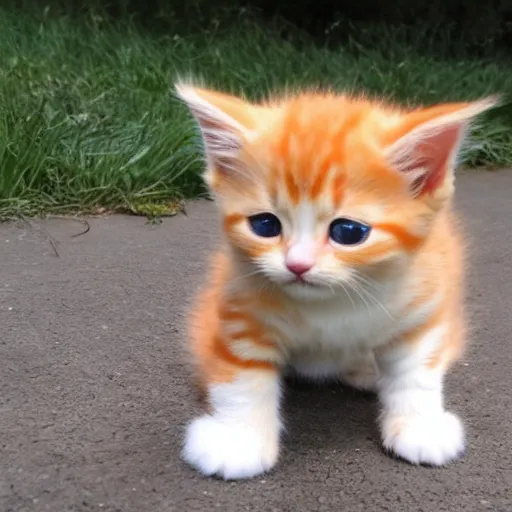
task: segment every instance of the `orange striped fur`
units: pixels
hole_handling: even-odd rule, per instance
[[[257,105],[228,95],[180,84],[177,92],[194,114],[203,138],[207,160],[205,178],[217,200],[224,221],[225,246],[215,255],[208,277],[191,314],[191,349],[205,392],[210,395],[213,412],[191,424],[184,450],[185,459],[204,473],[233,478],[253,476],[273,467],[277,459],[279,440],[278,393],[262,402],[267,389],[278,389],[279,376],[288,369],[312,378],[337,377],[356,387],[377,390],[383,407],[381,429],[384,446],[410,462],[440,465],[458,457],[463,445],[463,432],[457,418],[444,410],[442,403],[442,375],[461,352],[464,340],[463,291],[463,245],[452,208],[454,169],[460,144],[473,117],[495,105],[495,99],[406,110],[379,102],[330,93],[303,93]],[[212,432],[227,433],[248,436],[261,451],[242,460],[220,441],[209,446],[207,440]],[[345,243],[350,238],[333,238],[332,230],[340,218],[369,227],[369,235],[359,243]],[[279,221],[281,231],[274,237],[255,232],[250,219],[258,214],[270,214]],[[445,441],[429,438],[434,423],[446,430]],[[267,426],[261,426],[256,417],[267,418]],[[349,225],[342,233],[346,237],[354,225]],[[425,386],[435,389],[423,397]]]

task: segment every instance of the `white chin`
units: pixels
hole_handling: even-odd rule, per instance
[[[314,285],[310,285],[306,283],[296,282],[291,282],[293,283],[288,283],[283,286],[284,291],[290,296],[294,298],[305,300],[323,300],[333,296],[333,290],[328,287]]]

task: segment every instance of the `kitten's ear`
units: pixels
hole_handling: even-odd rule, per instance
[[[438,105],[413,111],[404,115],[396,128],[388,134],[389,145],[386,150],[386,156],[393,167],[407,177],[414,196],[433,193],[445,184],[452,174],[461,144],[473,119],[478,115],[495,106],[499,103],[499,97],[491,97],[469,103],[455,103]]]
[[[177,84],[175,88],[177,96],[186,104],[198,123],[204,144],[210,170],[214,170],[229,172],[237,171],[237,159],[244,144],[248,140],[255,125],[254,107],[246,101],[234,96],[181,84]]]

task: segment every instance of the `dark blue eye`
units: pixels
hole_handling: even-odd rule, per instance
[[[270,213],[261,213],[248,218],[251,227],[254,233],[259,236],[268,238],[275,237],[281,234],[281,224],[278,218],[274,215]]]
[[[371,230],[371,227],[367,225],[354,220],[343,218],[334,220],[330,225],[329,230],[329,235],[332,240],[338,244],[345,245],[355,245],[364,242],[368,236]]]

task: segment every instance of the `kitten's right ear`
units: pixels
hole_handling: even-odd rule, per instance
[[[181,84],[177,84],[175,88],[177,96],[186,104],[198,123],[204,144],[209,170],[224,173],[235,173],[240,172],[238,159],[244,144],[250,137],[255,125],[254,107],[246,101],[234,96]]]

